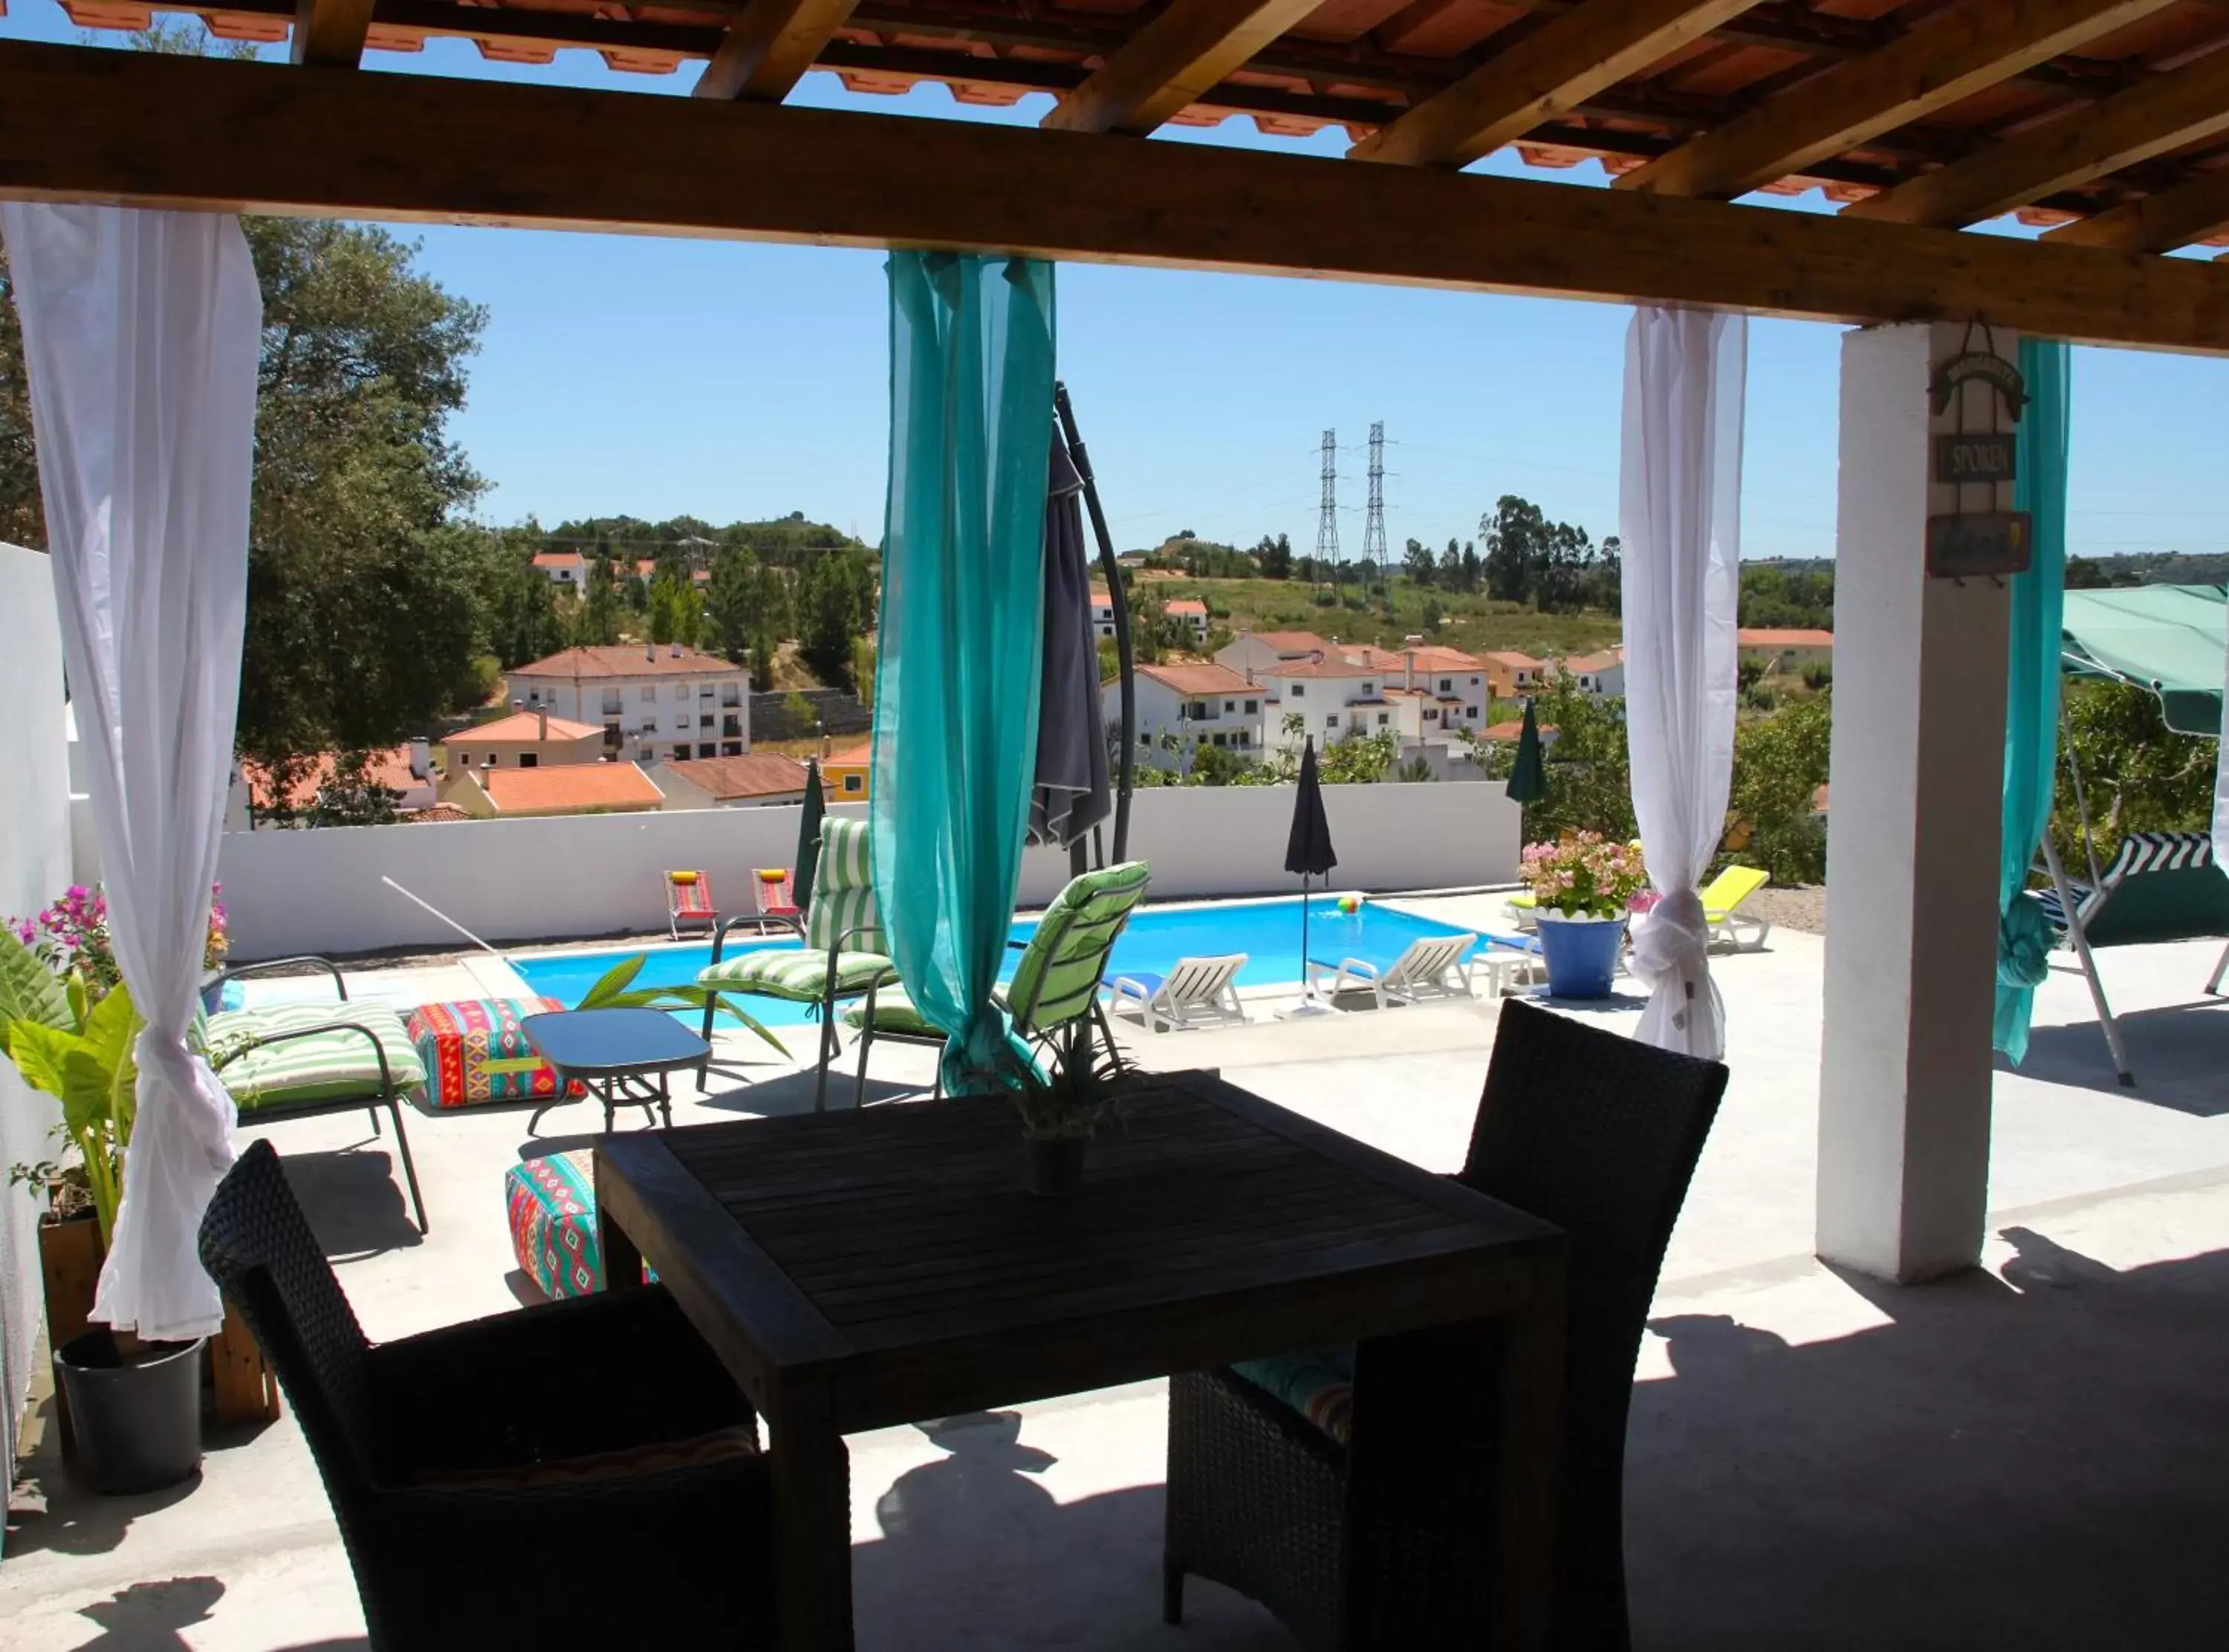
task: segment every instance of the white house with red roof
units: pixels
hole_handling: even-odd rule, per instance
[[[1167,749],[1170,739],[1185,753],[1201,746],[1225,748],[1249,757],[1258,756],[1262,747],[1265,690],[1225,666],[1214,663],[1140,664],[1136,667],[1136,740],[1140,760],[1161,766],[1177,766],[1179,754]],[[1102,714],[1110,728],[1119,725],[1120,683],[1111,680],[1102,685]]]
[[[647,644],[573,647],[512,670],[506,678],[506,696],[525,711],[599,727],[607,754],[638,761],[678,761],[742,756],[750,750],[749,699],[747,669],[719,656],[682,646]]]
[[[576,551],[538,553],[533,557],[532,563],[536,571],[543,574],[554,586],[577,592],[585,589],[588,561],[586,556]]]
[[[1204,645],[1210,628],[1210,614],[1205,602],[1198,599],[1170,599],[1160,605],[1166,618],[1187,628],[1198,645]]]

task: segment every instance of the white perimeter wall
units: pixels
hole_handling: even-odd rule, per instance
[[[70,806],[61,647],[47,555],[0,543],[0,919],[24,918],[48,903],[71,882]],[[30,1377],[32,1350],[44,1309],[35,1233],[40,1205],[28,1188],[0,1191],[0,1427],[6,1463],[14,1462],[18,1419]],[[54,1157],[48,1133],[60,1116],[51,1098],[24,1085],[10,1064],[0,1060],[0,1166]]]
[[[237,957],[244,958],[462,944],[453,931],[380,881],[389,876],[491,942],[580,938],[664,929],[665,868],[705,868],[723,913],[748,910],[751,868],[792,864],[799,827],[796,806],[228,834],[219,863]],[[1326,813],[1340,861],[1330,886],[1372,892],[1506,882],[1515,878],[1520,815],[1497,784],[1452,783],[1326,786]],[[1294,795],[1291,787],[1147,789],[1134,797],[1131,853],[1153,863],[1154,900],[1294,893],[1297,881],[1282,869]],[[1035,848],[1025,856],[1021,902],[1042,905],[1067,880],[1066,855]],[[843,805],[831,814],[864,815],[864,805]]]

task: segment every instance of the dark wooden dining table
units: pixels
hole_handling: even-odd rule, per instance
[[[1499,1509],[1492,1563],[1428,1586],[1490,1590],[1494,1648],[1545,1645],[1564,1337],[1564,1236],[1549,1225],[1204,1073],[1157,1074],[1127,1098],[1121,1120],[1094,1141],[1082,1190],[1067,1198],[1033,1197],[1023,1186],[1024,1147],[1016,1111],[1001,1098],[967,1098],[611,1136],[597,1143],[594,1172],[606,1279],[628,1289],[646,1259],[766,1419],[780,1579],[780,1642],[794,1652],[838,1652],[852,1645],[847,1433],[1070,1393],[1299,1348],[1360,1342],[1354,1412],[1363,1418],[1447,1399],[1449,1361],[1477,1357],[1483,1333],[1500,1352],[1474,1367],[1500,1389],[1497,1484],[1479,1489]]]

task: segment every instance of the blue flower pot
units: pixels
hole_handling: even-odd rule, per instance
[[[1545,910],[1538,914],[1537,930],[1547,970],[1550,996],[1556,998],[1596,999],[1609,997],[1627,925],[1624,916],[1609,919],[1559,918]]]

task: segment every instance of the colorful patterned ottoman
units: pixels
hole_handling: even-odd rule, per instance
[[[544,1155],[512,1167],[504,1173],[508,1221],[519,1267],[551,1299],[591,1294],[603,1288],[603,1268],[598,1248],[593,1181],[593,1149],[585,1148]]]
[[[450,1002],[420,1005],[408,1018],[408,1033],[427,1073],[427,1098],[434,1108],[446,1110],[487,1104],[553,1098],[556,1093],[556,1073],[536,1053],[520,1025],[523,1017],[565,1008],[557,999],[540,998]],[[586,1092],[577,1082],[569,1088],[575,1097]]]

